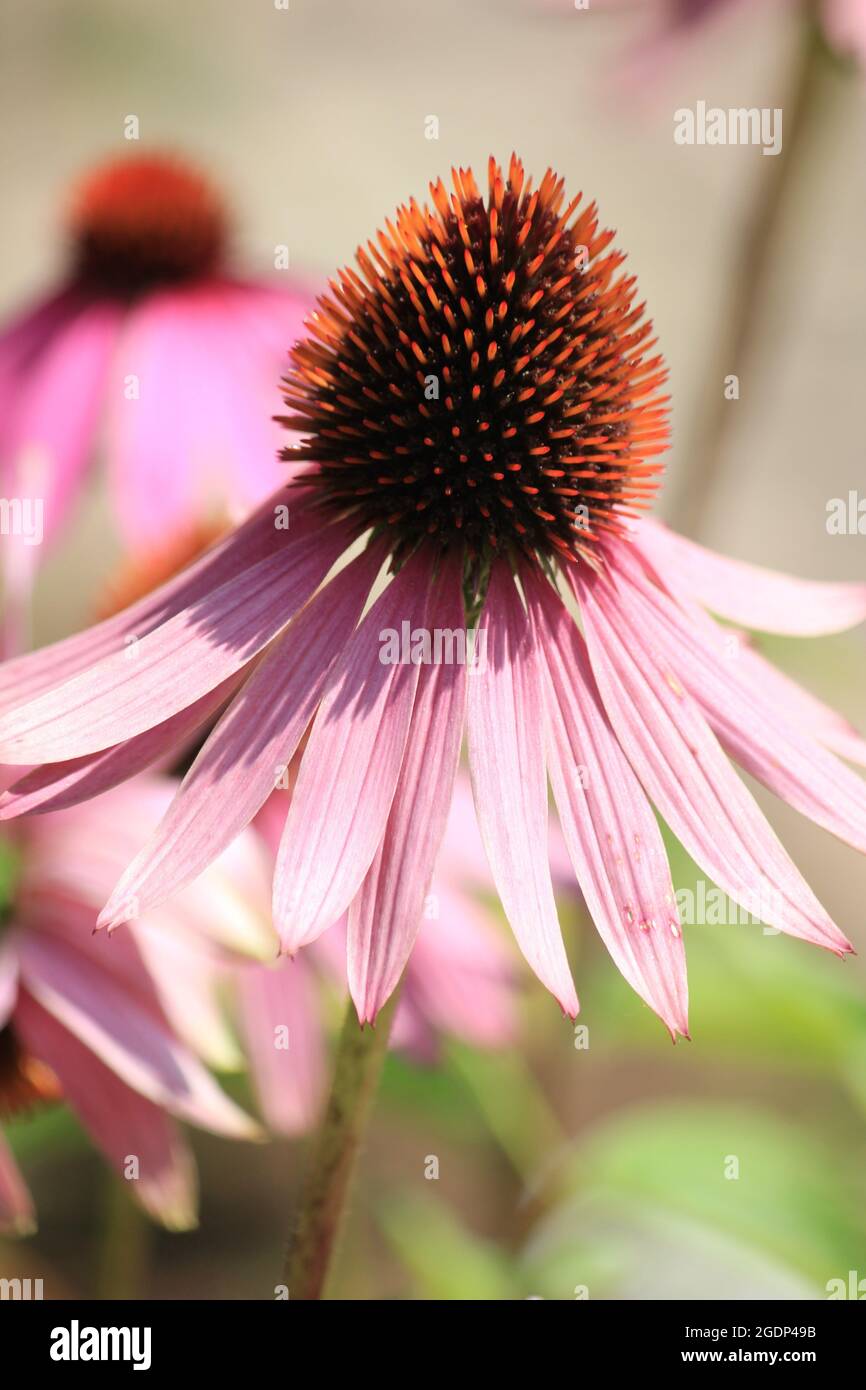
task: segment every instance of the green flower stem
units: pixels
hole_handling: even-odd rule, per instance
[[[293,1237],[290,1241],[285,1266],[285,1280],[290,1300],[314,1300],[323,1298],[343,1223],[355,1165],[381,1075],[397,1000],[398,988],[378,1016],[375,1026],[360,1027],[353,1003],[349,1002],[339,1041],[330,1096],[312,1157]]]
[[[133,1200],[128,1190],[129,1184],[107,1172],[105,1179],[105,1203],[102,1235],[97,1272],[97,1299],[102,1300],[137,1300],[143,1297],[150,1261],[154,1231],[149,1219]]]

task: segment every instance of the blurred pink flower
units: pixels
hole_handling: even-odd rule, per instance
[[[499,896],[525,958],[570,1016],[579,1008],[560,932],[548,861],[548,774],[577,880],[599,932],[624,977],[675,1033],[688,1030],[685,956],[669,869],[653,805],[706,874],[736,902],[778,929],[841,954],[851,949],[799,873],[725,754],[818,824],[866,851],[866,784],[828,750],[863,758],[864,744],[842,718],[783,678],[754,651],[728,660],[726,638],[701,605],[747,627],[810,634],[840,630],[866,619],[866,584],[812,584],[720,558],[633,514],[652,491],[667,433],[663,360],[650,352],[650,328],[591,205],[572,225],[561,181],[549,170],[534,193],[515,157],[506,176],[491,159],[486,204],[469,171],[456,171],[451,201],[441,183],[430,187],[436,212],[412,202],[321,304],[286,385],[310,469],[296,489],[291,530],[269,504],[158,593],[83,634],[0,668],[0,760],[39,765],[0,797],[3,817],[82,798],[168,751],[205,710],[230,699],[156,832],[117,884],[100,921],[112,926],[167,899],[204,869],[259,812],[292,759],[301,756],[274,872],[273,918],[287,953],[313,942],[348,910],[349,985],[361,1020],[373,1020],[397,983],[413,948],[445,827],[464,729],[480,831]],[[459,640],[479,609],[483,660],[473,662]],[[364,611],[386,559],[390,580]],[[346,552],[364,534],[369,544],[352,559]]]
[[[277,464],[278,432],[271,418],[279,404],[276,386],[287,346],[299,332],[311,299],[295,285],[238,279],[227,267],[229,220],[219,196],[202,176],[173,157],[148,154],[116,158],[87,175],[74,191],[66,217],[72,264],[62,286],[0,331],[0,494],[40,506],[39,539],[52,540],[77,499],[97,452],[105,452],[113,505],[128,548],[149,548],[201,521],[213,509],[243,514],[287,477],[285,466]],[[34,558],[37,518],[30,516],[29,535],[3,535],[7,584],[13,594],[27,582]]]
[[[645,38],[632,54],[628,67],[630,77],[660,72],[666,63],[686,48],[692,35],[735,11],[790,7],[796,6],[810,19],[813,8],[810,0],[644,0],[637,5],[634,0],[591,0],[589,11],[639,10],[649,16],[650,27]],[[828,44],[841,56],[854,58],[861,66],[866,66],[866,0],[821,0],[816,10]],[[578,12],[572,0],[540,0],[546,9]]]
[[[159,1221],[178,1230],[195,1223],[195,1166],[174,1117],[232,1138],[256,1138],[256,1126],[217,1086],[200,1061],[234,1067],[240,1060],[213,993],[227,961],[237,950],[261,950],[268,941],[267,923],[247,903],[261,897],[262,854],[250,835],[169,907],[147,914],[146,920],[112,938],[93,932],[98,908],[122,864],[172,797],[170,781],[148,776],[79,807],[20,823],[14,846],[19,868],[0,922],[0,1118],[7,1118],[43,1101],[65,1099],[111,1166],[129,1179],[129,1192]],[[32,1199],[0,1133],[0,1226],[24,1231],[33,1223]]]
[[[422,912],[423,922],[408,964],[391,1037],[392,1046],[404,1049],[420,1062],[435,1062],[441,1034],[453,1036],[479,1048],[504,1048],[517,1041],[517,985],[513,959],[502,938],[496,916],[481,896],[491,891],[467,776],[458,775],[437,869]],[[342,993],[346,986],[347,925],[344,918],[289,962],[283,957],[268,964],[238,963],[230,968],[239,1006],[239,1021],[264,1116],[271,1130],[287,1134],[302,1132],[314,1124],[323,1098],[327,1073],[322,991],[327,985]],[[286,794],[275,792],[254,821],[276,859],[287,812]],[[566,857],[553,829],[552,852],[561,868]]]

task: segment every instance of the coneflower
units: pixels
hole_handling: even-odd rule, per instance
[[[724,633],[699,605],[752,627],[813,633],[844,628],[866,617],[866,586],[808,584],[721,559],[637,516],[654,487],[667,430],[663,364],[611,236],[549,170],[534,191],[515,157],[506,173],[491,159],[486,199],[467,170],[431,187],[432,207],[408,203],[322,297],[287,377],[288,423],[306,436],[291,456],[307,463],[293,492],[276,498],[175,580],[100,626],[0,669],[0,757],[8,764],[37,764],[2,796],[4,817],[71,804],[174,749],[229,698],[161,825],[121,879],[100,920],[111,927],[171,895],[202,870],[257,813],[294,757],[300,759],[274,875],[274,916],[284,951],[294,954],[348,911],[350,983],[360,1020],[373,1020],[397,983],[412,947],[449,807],[464,727],[481,833],[504,908],[526,959],[569,1015],[579,1008],[559,930],[547,858],[548,775],[579,884],[598,929],[622,973],[675,1034],[688,1031],[684,945],[654,805],[699,865],[733,899],[783,931],[843,954],[851,947],[808,888],[726,755],[808,816],[858,848],[866,848],[866,786],[830,750],[862,759],[864,745],[844,721],[745,649],[732,661]],[[485,662],[470,663],[460,636],[474,624],[486,638]],[[411,633],[411,655],[386,656],[385,634]],[[384,566],[389,581],[366,612],[374,582]]]
[[[257,896],[263,864],[262,848],[251,832],[237,840],[229,854],[168,908],[150,914],[112,943],[93,930],[100,903],[124,859],[171,799],[171,780],[149,775],[73,809],[22,822],[0,841],[4,890],[0,905],[0,1230],[28,1231],[35,1221],[31,1197],[2,1132],[6,1122],[33,1108],[62,1101],[68,1104],[112,1168],[128,1182],[129,1195],[164,1225],[181,1230],[196,1224],[196,1166],[177,1119],[235,1138],[256,1138],[258,1127],[219,1088],[201,1061],[225,1068],[240,1061],[217,1006],[217,983],[228,964],[240,954],[265,953],[269,939]]]
[[[91,466],[103,450],[109,465],[110,494],[125,546],[140,552],[197,523],[208,508],[230,507],[243,514],[282,481],[273,457],[279,441],[270,417],[278,400],[272,389],[286,343],[296,336],[313,299],[294,281],[242,279],[231,266],[232,220],[221,194],[206,177],[177,156],[152,152],[115,157],[89,171],[72,188],[63,217],[68,265],[59,285],[0,329],[0,494],[23,509],[2,539],[7,608],[24,594],[39,550],[33,543],[57,536],[79,497]]]

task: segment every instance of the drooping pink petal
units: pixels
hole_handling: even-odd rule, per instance
[[[384,834],[369,871],[349,910],[347,954],[350,990],[361,1022],[372,1021],[399,981],[421,923],[424,903],[447,820],[462,738],[466,699],[466,667],[462,662],[440,662],[421,666],[403,762]],[[461,571],[456,563],[444,561],[430,594],[429,625],[433,632],[461,634],[465,626]]]
[[[320,935],[341,916],[360,887],[383,836],[402,763],[418,679],[419,665],[383,660],[385,635],[424,628],[428,603],[429,563],[414,557],[405,564],[367,614],[334,667],[331,682],[317,714],[300,767],[278,855],[274,881],[274,920],[285,950],[290,953]]]
[[[170,534],[186,530],[191,520],[206,513],[213,500],[213,471],[209,452],[216,438],[196,433],[195,426],[200,416],[212,421],[212,363],[203,359],[203,332],[195,334],[197,320],[201,319],[205,290],[184,288],[151,295],[132,311],[118,350],[112,405],[108,420],[107,453],[112,496],[127,550],[152,548]]]
[[[31,1196],[17,1166],[15,1159],[1,1132],[0,1135],[0,1231],[18,1236],[31,1235],[36,1227],[35,1212]]]
[[[130,1195],[169,1229],[184,1230],[195,1225],[196,1183],[194,1166],[187,1145],[162,1109],[130,1086],[38,1002],[24,994],[15,1024],[29,1049],[52,1068],[61,1083],[64,1096],[115,1170],[128,1181]]]
[[[42,649],[0,664],[0,710],[7,710],[64,681],[107,656],[125,651],[133,638],[139,639],[183,610],[199,602],[231,579],[293,542],[302,540],[323,525],[309,490],[298,487],[291,495],[284,491],[269,499],[244,523],[212,547],[185,570],[131,606],[96,625]],[[276,508],[290,508],[290,530],[286,533],[275,526]]]
[[[695,599],[674,576],[666,575],[663,566],[664,554],[662,546],[654,562],[644,546],[632,547],[648,578],[675,601],[693,629],[700,629],[708,640],[721,648],[726,659],[736,659],[743,678],[762,691],[766,698],[778,707],[791,722],[806,730],[826,746],[842,757],[866,765],[866,741],[840,712],[822,701],[776,667],[755,648],[751,635],[743,629],[721,626]]]
[[[213,372],[208,406],[221,435],[213,463],[221,471],[220,484],[231,507],[247,509],[285,480],[290,465],[278,458],[280,447],[288,442],[283,428],[272,417],[284,408],[278,387],[288,347],[303,335],[305,315],[316,306],[312,289],[302,293],[294,280],[289,288],[276,288],[244,283],[223,283],[213,295],[203,327],[202,357]]]
[[[21,393],[15,412],[14,436],[10,446],[18,495],[39,497],[44,505],[44,538],[50,540],[62,524],[66,512],[80,485],[83,471],[93,453],[99,416],[104,402],[106,376],[124,312],[121,305],[105,298],[82,307],[51,339],[21,382]]]
[[[672,1034],[688,1035],[688,992],[684,947],[667,857],[654,815],[645,794],[620,747],[602,706],[582,637],[564,605],[547,583],[526,574],[524,584],[537,633],[537,646],[545,665],[549,771],[566,843],[588,909],[607,948],[627,981],[663,1020]]]
[[[69,938],[81,951],[90,943],[98,914],[116,881],[119,866],[130,863],[170,805],[178,786],[172,778],[144,774],[76,807],[29,820],[26,831],[27,849],[18,897],[26,901],[28,926],[55,931],[70,922]],[[259,836],[251,832],[237,836],[209,869],[163,907],[149,910],[143,926],[189,933],[232,955],[272,960],[278,947],[270,920],[271,861]],[[114,969],[131,934],[125,932],[116,938],[113,950],[105,954],[101,940],[93,943],[102,969]],[[79,904],[85,912],[84,921],[74,915]]]
[[[106,749],[153,727],[196,701],[252,660],[290,620],[316,589],[346,543],[343,529],[332,526],[309,540],[293,543],[243,572],[129,647],[0,718],[0,757],[7,762],[62,761]]]
[[[323,1099],[326,1076],[325,1045],[315,980],[303,954],[293,961],[284,960],[274,967],[239,968],[234,974],[240,1006],[240,1022],[250,1061],[253,1079],[264,1119],[270,1131],[291,1136],[309,1130],[315,1122]]]
[[[16,1012],[16,1027],[20,1026],[22,1002],[26,994],[41,1007],[39,1016],[25,1038],[37,1057],[46,1055],[40,1039],[45,1012],[83,1044],[88,1053],[97,1056],[124,1083],[150,1101],[195,1124],[232,1137],[255,1137],[254,1123],[219,1089],[210,1075],[159,1020],[139,1005],[131,994],[73,948],[57,939],[47,943],[31,932],[19,944],[22,987]],[[113,945],[103,937],[105,951],[110,951]]]
[[[729,763],[691,696],[680,684],[665,657],[643,631],[634,628],[609,578],[587,577],[574,566],[569,572],[581,609],[592,668],[608,716],[623,749],[647,793],[691,856],[733,900],[768,924],[839,953],[852,949],[797,871],[753,799]]]
[[[56,535],[79,489],[86,466],[92,455],[108,363],[119,329],[121,309],[109,303],[87,304],[76,295],[64,294],[28,314],[0,339],[0,494],[21,509],[19,525],[5,531],[0,548],[0,587],[4,596],[0,612],[0,657],[12,656],[30,643],[30,600],[35,574],[45,546]]]
[[[5,391],[7,383],[15,382],[17,387],[22,373],[29,371],[47,346],[52,342],[58,333],[72,322],[84,306],[84,297],[78,289],[64,287],[60,292],[30,304],[16,315],[0,330],[0,390]],[[14,410],[6,409],[2,417],[3,438],[11,436]],[[17,391],[10,397],[4,396],[4,406],[17,403]],[[5,455],[7,445],[0,452]]]
[[[513,959],[484,909],[467,894],[450,890],[435,879],[432,897],[436,912],[425,920],[416,940],[410,967],[412,987],[400,998],[422,1015],[427,1025],[476,1047],[503,1048],[514,1041],[517,1030],[517,992]]]
[[[738,649],[736,659],[739,663],[743,678],[763,693],[766,699],[777,706],[792,723],[807,731],[839,756],[866,767],[866,741],[843,715],[805,689],[796,681],[778,669],[746,640],[737,641],[734,634],[734,644]],[[731,634],[729,629],[724,635],[726,651],[730,651]]]
[[[746,770],[792,806],[854,847],[866,852],[866,783],[799,727],[786,719],[784,710],[751,681],[751,672],[744,671],[736,653],[728,655],[721,632],[714,641],[712,631],[689,622],[670,598],[649,581],[627,544],[611,542],[607,550],[619,576],[619,602],[635,627],[641,629],[663,654],[678,678],[696,700],[726,751]]]
[[[111,941],[112,953],[125,936],[132,937],[147,975],[152,982],[159,1006],[177,1036],[198,1057],[213,1069],[228,1071],[241,1069],[242,1057],[222,1007],[221,992],[224,962],[220,953],[211,949],[205,926],[197,935],[186,929],[182,916],[167,913],[161,918],[155,914]],[[98,948],[104,944],[101,937],[93,936]]]
[[[469,680],[467,719],[470,769],[480,830],[499,895],[519,945],[531,967],[572,1018],[578,1013],[578,1002],[563,945],[552,888],[547,853],[548,804],[544,754],[544,702],[540,664],[534,635],[505,562],[494,563],[482,623],[487,628],[485,668],[474,671]]]
[[[633,529],[633,542],[657,569],[667,585],[692,597],[722,617],[748,628],[797,636],[813,636],[842,631],[866,621],[866,584],[811,581],[785,575],[715,553],[644,517]]]
[[[66,809],[93,798],[127,781],[156,762],[183,749],[196,731],[214,715],[238,687],[242,677],[235,674],[200,699],[156,727],[105,751],[65,762],[44,764],[26,774],[0,795],[0,821],[29,815]]]
[[[159,826],[121,877],[100,917],[100,925],[113,926],[167,899],[202,872],[250,822],[278,784],[313,717],[331,669],[350,638],[382,560],[382,551],[376,546],[355,559],[318,594],[260,662],[205,743]]]

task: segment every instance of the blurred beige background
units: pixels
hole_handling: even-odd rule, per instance
[[[685,478],[701,468],[699,407],[731,293],[730,277],[749,210],[772,161],[754,147],[679,147],[673,141],[673,111],[701,100],[721,106],[783,106],[796,46],[794,6],[757,0],[698,37],[683,57],[640,93],[625,87],[618,62],[646,32],[641,4],[623,15],[518,0],[291,0],[288,12],[268,0],[149,0],[5,0],[0,21],[0,163],[5,191],[0,262],[0,310],[8,312],[47,285],[63,263],[57,212],[67,183],[90,161],[123,145],[123,117],[138,115],[143,145],[173,146],[205,161],[235,200],[239,263],[266,271],[277,243],[289,244],[294,272],[320,278],[347,259],[401,199],[425,193],[427,180],[458,163],[484,167],[489,151],[504,159],[514,147],[538,176],[549,162],[599,204],[637,274],[671,369],[675,442],[659,507],[670,514]],[[785,211],[784,234],[772,253],[763,328],[730,411],[721,477],[704,499],[697,525],[702,539],[735,554],[813,576],[866,578],[866,539],[826,534],[826,502],[866,481],[862,419],[866,298],[865,83],[857,74],[839,72],[825,79],[820,119],[808,134]],[[114,552],[97,492],[69,543],[51,560],[37,614],[42,639],[84,621]],[[866,884],[863,862],[774,803],[773,819],[818,892],[841,919],[859,922]],[[834,644],[803,644],[802,672],[865,723],[866,641],[861,634]],[[440,139],[424,138],[428,115],[439,117]]]

